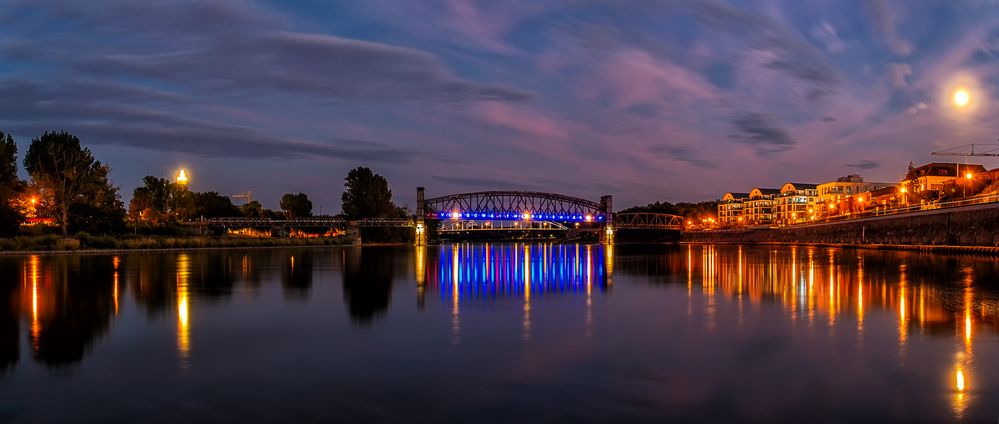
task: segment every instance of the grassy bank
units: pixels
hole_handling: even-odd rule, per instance
[[[215,237],[205,236],[183,236],[179,237],[153,236],[120,237],[110,236],[94,236],[80,232],[76,237],[64,238],[56,235],[28,236],[5,239],[0,239],[0,252],[53,251],[118,250],[188,249],[215,248],[274,247],[320,246],[349,245],[352,241],[346,237],[324,238],[255,238],[220,236]]]

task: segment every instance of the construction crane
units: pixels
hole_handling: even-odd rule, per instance
[[[251,191],[247,191],[242,193],[236,194],[230,196],[233,200],[240,199],[245,200],[245,203],[250,203],[252,200],[252,193]]]
[[[974,156],[995,157],[999,157],[999,144],[970,144],[951,148],[933,152],[930,155],[937,156]]]

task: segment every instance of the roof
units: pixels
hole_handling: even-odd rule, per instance
[[[793,185],[796,189],[801,190],[813,189],[817,189],[818,184],[809,183],[805,183],[787,182],[789,183],[785,183],[785,185],[789,184]]]
[[[732,195],[730,196],[736,199],[744,198],[748,198],[749,197],[749,193],[735,192],[727,192],[726,194],[721,197],[724,198],[725,196]]]
[[[766,188],[761,188],[757,187],[750,191],[752,192],[751,193],[754,191],[759,191],[763,195],[779,195],[780,193],[780,189]]]

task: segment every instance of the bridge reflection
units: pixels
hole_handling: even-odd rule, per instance
[[[613,247],[594,245],[533,244],[525,243],[501,244],[485,243],[481,244],[450,244],[435,251],[436,259],[433,268],[426,267],[426,252],[419,248],[416,258],[417,280],[423,290],[428,288],[438,292],[442,298],[458,295],[463,298],[542,295],[546,293],[582,293],[594,290],[606,291],[612,283]]]

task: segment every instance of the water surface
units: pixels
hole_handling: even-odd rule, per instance
[[[109,255],[0,257],[0,422],[166,422],[215,420],[220,422],[316,420],[344,422],[389,421],[539,422],[557,420],[837,422],[842,421],[997,421],[999,409],[999,260],[989,257],[803,247],[737,246],[624,246],[528,244],[451,244],[441,246],[203,251]]]

